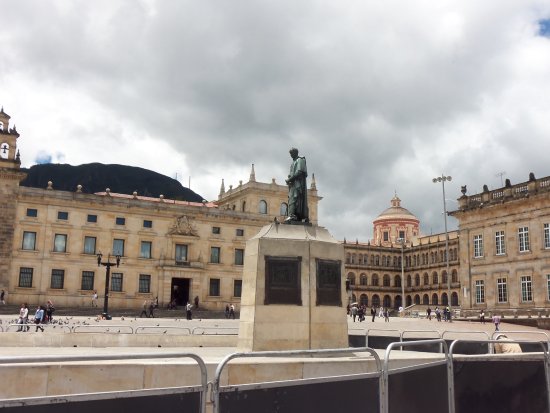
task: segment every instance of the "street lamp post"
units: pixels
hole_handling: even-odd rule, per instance
[[[406,306],[405,299],[405,289],[404,268],[404,250],[405,242],[406,242],[404,238],[400,238],[396,241],[401,244],[401,280],[402,296],[402,300],[401,305],[403,308],[403,313]]]
[[[119,267],[120,263],[121,256],[116,254],[115,258],[115,262],[113,264],[110,260],[112,255],[108,254],[107,261],[102,262],[102,257],[103,255],[100,251],[97,255],[97,259],[98,267],[105,266],[106,268],[105,288],[104,303],[102,317],[107,320],[111,318],[108,313],[108,300],[109,288],[110,272],[110,268],[113,266]]]
[[[449,315],[449,321],[452,321],[451,313],[452,313],[451,288],[451,279],[449,265],[449,238],[447,224],[447,212],[446,208],[445,185],[446,180],[450,182],[453,178],[450,176],[445,176],[443,173],[442,175],[432,179],[433,183],[441,182],[442,186],[443,198],[444,216],[445,232],[446,263],[447,278],[448,286],[448,304],[450,312]]]

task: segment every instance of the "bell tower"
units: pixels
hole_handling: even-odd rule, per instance
[[[0,110],[0,218],[0,228],[4,228],[0,233],[0,287],[11,292],[14,287],[8,285],[10,267],[12,255],[17,202],[17,197],[19,190],[19,182],[27,176],[20,169],[20,160],[19,153],[17,149],[17,140],[20,136],[15,127],[10,128],[9,122],[11,117],[3,111],[3,106]]]

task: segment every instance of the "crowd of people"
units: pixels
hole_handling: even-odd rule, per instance
[[[55,308],[52,301],[49,299],[45,305],[38,305],[35,312],[33,319],[31,321],[35,326],[36,330],[34,331],[38,332],[38,330],[44,331],[43,324],[53,323],[53,313],[55,312]],[[30,330],[29,319],[29,309],[27,303],[23,303],[21,306],[17,323],[20,325],[17,331],[20,332],[25,332]]]
[[[442,311],[437,305],[435,309],[433,312],[437,321],[440,322],[443,320],[445,322],[451,322],[451,311],[449,307],[444,307]],[[432,311],[430,307],[429,306],[426,310],[426,316],[428,320],[432,320]]]
[[[368,309],[367,305],[354,303],[347,306],[347,313],[353,320],[353,322],[359,321],[360,322],[364,321],[368,313]],[[376,317],[377,313],[379,318],[384,318],[384,322],[390,322],[390,308],[378,307],[378,312],[374,306],[370,308],[370,314],[373,322],[375,322]]]

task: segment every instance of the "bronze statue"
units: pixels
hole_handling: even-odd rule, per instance
[[[288,223],[302,222],[309,223],[309,212],[307,202],[307,186],[306,181],[307,173],[306,158],[298,156],[298,149],[292,147],[289,152],[293,160],[293,161],[290,167],[290,172],[286,181],[289,188],[288,203],[288,218],[284,221]]]

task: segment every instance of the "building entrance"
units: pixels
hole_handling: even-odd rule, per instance
[[[171,287],[171,301],[176,300],[176,305],[181,306],[186,305],[188,301],[190,301],[189,295],[190,293],[190,279],[186,278],[172,278]]]

